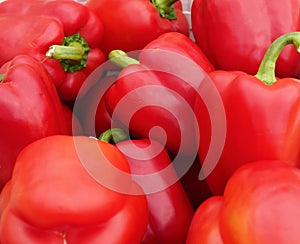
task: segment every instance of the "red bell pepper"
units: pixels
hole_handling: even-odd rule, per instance
[[[232,176],[228,182],[225,189],[224,196],[214,196],[206,200],[197,210],[194,216],[190,227],[186,244],[192,244],[201,243],[205,244],[212,243],[221,244],[223,243],[238,244],[242,243],[249,244],[289,243],[294,244],[299,243],[300,234],[298,229],[300,222],[300,169],[280,161],[265,160],[267,161],[257,161],[248,163],[240,167]]]
[[[15,17],[2,16],[0,23],[0,29],[2,33],[0,40],[1,45],[0,50],[2,54],[0,58],[0,65],[19,54],[29,54],[36,58],[44,64],[53,79],[62,100],[68,102],[74,102],[83,82],[94,69],[104,62],[104,55],[99,47],[103,36],[103,27],[102,23],[94,13],[84,5],[72,0],[57,0],[53,1],[41,0],[21,1],[23,0],[8,0],[0,3],[0,15],[15,14]],[[9,22],[10,28],[6,27]]]
[[[115,0],[88,0],[86,6],[94,11],[101,20],[104,26],[104,31],[105,33],[100,47],[107,56],[111,50],[120,49],[126,52],[140,50],[151,41],[155,39],[162,34],[167,32],[176,31],[189,36],[189,24],[182,10],[181,2],[177,0],[133,0],[129,1]]]
[[[100,135],[100,140],[110,142],[115,142],[117,147],[124,155],[127,159],[134,179],[143,189],[147,198],[149,213],[149,220],[147,230],[141,243],[176,243],[180,244],[185,242],[187,234],[194,212],[191,204],[180,182],[172,164],[172,162],[166,150],[157,142],[148,139],[130,140],[126,140],[127,134],[118,128],[114,128],[106,131]]]
[[[264,54],[272,42],[281,35],[291,32],[300,31],[300,0],[275,1],[261,0],[248,1],[232,0],[194,0],[191,9],[191,19],[193,35],[197,43],[217,69],[228,70],[240,70],[250,74],[255,75],[257,71]],[[300,76],[300,57],[292,47],[286,47],[279,56],[276,71],[277,77],[293,77]]]
[[[199,84],[204,78],[206,73],[203,71],[209,72],[213,70],[212,66],[194,42],[186,36],[176,32],[164,34],[146,46],[139,55],[139,61],[130,58],[121,52],[115,51],[111,52],[110,57],[113,62],[125,66],[120,73],[115,83],[105,92],[104,97],[107,110],[115,123],[121,123],[124,127],[129,128],[130,132],[134,137],[141,138],[151,137],[167,147],[168,152],[175,154],[179,153],[192,156],[197,150],[197,137],[194,129],[195,121],[193,109],[195,98],[198,94],[196,90]],[[159,127],[164,130],[164,134],[161,129],[155,130],[151,129]]]
[[[37,140],[22,150],[16,161],[12,179],[5,187],[0,197],[0,210],[1,214],[0,225],[0,235],[1,243],[57,243],[116,243],[125,244],[130,243],[139,244],[145,232],[148,221],[148,210],[145,195],[131,195],[116,191],[105,184],[97,173],[97,178],[93,178],[95,172],[102,173],[104,177],[108,176],[116,185],[124,185],[123,180],[107,171],[107,166],[112,166],[122,172],[130,174],[129,166],[126,159],[115,146],[100,141],[95,139],[81,136],[76,137],[58,135]],[[127,178],[125,186],[129,188],[140,188],[132,179]],[[88,171],[90,167],[94,167],[94,171]]]
[[[79,116],[84,129],[87,134],[96,136],[97,137],[103,132],[112,127],[112,122],[114,127],[125,127],[118,120],[112,121],[111,115],[107,110],[104,94],[108,87],[117,80],[120,69],[110,62],[105,62],[97,71],[86,80],[85,85],[81,90],[80,99],[77,99],[76,107],[75,109]],[[178,33],[167,33],[154,40],[147,45],[144,52],[151,58],[150,54],[150,50],[161,49],[161,56],[172,52],[178,53],[177,59],[178,57],[180,60],[180,55],[184,55],[189,57],[207,72],[211,72],[214,68],[201,51],[188,37]],[[176,67],[176,66],[171,63],[168,64],[170,57],[160,57],[162,66],[170,65]],[[153,60],[151,65],[158,62],[158,60]],[[136,55],[133,51],[130,54]],[[136,63],[138,61],[132,61]],[[143,55],[146,60],[145,55]]]
[[[226,137],[224,143],[224,147],[219,159],[215,162],[210,162],[216,165],[211,172],[212,165],[204,164],[202,168],[213,194],[222,194],[227,181],[235,170],[243,164],[249,162],[259,160],[279,160],[300,167],[300,80],[293,78],[276,78],[274,71],[276,61],[281,50],[288,44],[294,44],[295,48],[300,52],[300,32],[293,32],[284,35],[275,40],[269,48],[265,55],[258,72],[255,76],[250,75],[243,72],[218,71],[212,72],[209,75],[220,93],[223,101],[226,115]],[[211,138],[211,128],[210,119],[202,100],[197,97],[195,108],[195,112],[200,130],[201,137],[199,150],[200,160],[203,164]]]
[[[19,152],[26,146],[37,139],[56,134],[68,134],[66,123],[63,114],[63,109],[57,93],[48,73],[42,64],[30,56],[24,55],[19,55],[12,60],[4,64],[0,69],[1,78],[0,85],[1,94],[0,99],[0,112],[1,110],[0,121],[1,125],[0,132],[1,136],[0,143],[1,152],[0,150],[0,189],[2,189],[3,185],[10,179],[16,158]]]

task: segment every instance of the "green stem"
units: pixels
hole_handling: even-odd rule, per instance
[[[71,36],[65,37],[63,42],[62,45],[52,45],[49,49],[46,54],[46,57],[51,58],[53,58],[59,60],[65,71],[70,72],[75,72],[80,70],[86,67],[86,63],[88,58],[88,54],[90,50],[90,49],[86,41],[81,37],[79,33],[78,33]]]
[[[118,128],[112,128],[105,131],[101,134],[100,135],[98,139],[105,142],[110,143],[115,143],[115,144],[122,141],[126,140],[128,137],[128,135],[122,129]]]
[[[174,3],[178,1],[179,0],[151,0],[153,5],[156,7],[162,17],[170,20],[174,20],[178,17],[176,17],[176,12],[174,7]]]
[[[134,64],[139,64],[139,61],[128,56],[124,51],[120,50],[113,50],[109,53],[108,57],[110,61],[118,66],[123,68],[129,65]]]
[[[3,82],[4,77],[5,75],[4,74],[0,74],[0,83]]]
[[[300,32],[290,32],[279,37],[270,45],[263,58],[257,73],[255,76],[257,78],[264,82],[265,84],[270,85],[276,82],[275,67],[276,62],[282,50],[286,45],[293,44],[298,53],[299,51],[300,53]]]
[[[46,54],[47,57],[52,57],[50,58],[69,60],[79,61],[83,58],[84,52],[84,48],[80,44],[76,42],[72,42],[69,46],[55,45],[50,46],[50,47],[47,53]]]

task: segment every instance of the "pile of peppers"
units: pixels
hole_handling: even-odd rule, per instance
[[[0,3],[0,124],[0,244],[39,243],[92,244],[96,243],[137,244],[240,244],[299,243],[300,199],[300,0],[286,0],[284,4],[277,1],[271,3],[264,0],[245,2],[233,0],[194,0],[190,7],[190,20],[183,9],[185,0],[87,0],[83,3],[75,0],[5,0]]]

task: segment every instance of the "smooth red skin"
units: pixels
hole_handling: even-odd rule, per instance
[[[178,181],[168,187],[152,193],[148,193],[145,191],[149,210],[149,221],[147,230],[141,243],[185,243],[187,234],[194,212],[191,204],[178,178]],[[135,175],[147,175],[161,172],[163,168],[170,166],[172,162],[166,150],[159,143],[145,139],[138,140],[124,141],[118,143],[117,146],[127,159],[130,166],[131,172]],[[175,170],[170,170],[166,177],[177,178]],[[140,185],[144,190],[154,182],[144,182],[144,186],[142,182]],[[135,147],[139,148],[141,151],[140,153]],[[153,158],[153,152],[156,152],[155,156]],[[139,156],[136,158],[137,152]],[[160,177],[163,178],[162,174]]]
[[[181,9],[181,4],[179,1],[174,5],[176,10],[177,19],[171,21],[161,17],[158,11],[150,1],[146,0],[133,0],[129,1],[113,0],[89,0],[86,4],[87,7],[94,11],[101,20],[104,27],[104,36],[101,44],[101,48],[106,56],[108,55],[111,50],[120,49],[126,52],[140,50],[151,41],[155,39],[163,33],[175,31],[182,33],[189,37],[189,25],[187,20]]]
[[[9,13],[16,14],[17,24],[12,22],[11,26],[14,26],[14,31],[7,27],[7,22],[12,20],[1,20],[0,24],[1,31],[5,31],[5,35],[0,38],[7,53],[6,55],[1,55],[0,62],[5,62],[16,54],[30,54],[34,57],[43,62],[51,76],[58,90],[61,100],[68,102],[74,102],[83,83],[93,70],[105,61],[104,55],[99,47],[103,37],[103,27],[102,23],[94,13],[84,5],[72,0],[62,0],[58,1],[44,0],[23,1],[19,0],[8,0],[0,3],[0,13],[5,14]],[[90,48],[86,68],[76,72],[65,72],[58,60],[51,59],[47,59],[45,55],[49,47],[54,44],[61,45],[63,41],[63,37],[72,35],[78,33],[87,41]],[[56,19],[52,21],[57,21],[59,26],[55,27],[52,24],[50,28],[48,23],[41,23],[41,17],[35,17],[43,14]],[[34,47],[31,43],[37,43]],[[3,27],[1,27],[1,22],[3,22]],[[26,41],[23,40],[26,35]],[[30,21],[28,15],[31,16]],[[22,20],[17,19],[22,18]]]
[[[187,37],[182,34],[173,32],[164,34],[157,39],[147,45],[140,53],[140,64],[127,66],[121,71],[117,80],[105,93],[105,101],[107,110],[111,116],[127,126],[127,122],[131,117],[129,127],[130,131],[136,138],[148,138],[150,129],[156,126],[162,127],[167,136],[166,144],[164,135],[160,131],[152,132],[153,138],[165,145],[168,151],[175,154],[180,150],[183,155],[192,155],[197,147],[197,136],[194,131],[195,121],[187,112],[187,106],[183,102],[179,100],[178,96],[186,102],[192,109],[194,105],[198,87],[201,77],[195,78],[192,73],[182,79],[181,72],[177,67],[189,66],[196,67],[201,74],[206,75],[204,68],[211,73],[212,67],[208,62],[201,54],[201,50]],[[126,105],[117,111],[116,108],[123,97],[126,98]],[[151,85],[156,85],[162,88],[169,88],[172,92],[158,88],[154,93]],[[143,107],[132,115],[128,111],[142,106]],[[133,90],[133,95],[127,96]],[[144,88],[139,92],[137,88]],[[183,138],[180,133],[185,135]],[[193,52],[197,52],[198,56]]]
[[[223,196],[214,196],[205,201],[197,210],[192,221],[189,231],[187,240],[187,244],[198,243],[230,243],[234,244],[243,243],[248,244],[289,243],[298,243],[300,235],[298,229],[300,217],[299,202],[300,204],[300,173],[299,169],[284,162],[273,160],[262,160],[248,163],[240,167],[233,175],[228,182]]]
[[[207,177],[207,181],[213,194],[222,194],[227,181],[236,169],[245,163],[258,160],[280,160],[292,165],[299,167],[300,163],[299,140],[300,142],[300,114],[299,110],[300,100],[300,84],[299,80],[290,78],[279,79],[272,85],[266,85],[255,77],[244,73],[238,72],[215,71],[209,74],[221,95],[225,110],[226,116],[226,138],[224,147],[220,158],[212,172]],[[205,158],[210,141],[210,119],[204,104],[201,100],[196,100],[195,113],[198,120],[201,137],[199,150],[200,162]]]
[[[286,33],[300,30],[299,14],[300,0],[289,0],[284,2],[278,1],[274,1],[271,5],[269,0],[245,1],[233,0],[194,0],[191,9],[192,31],[196,42],[211,61],[217,69],[228,70],[240,70],[253,75],[257,73],[259,65],[267,49],[274,40],[281,35]],[[284,48],[278,59],[276,69],[276,75],[279,77],[295,77],[300,74],[300,60],[299,56],[293,47],[289,46]]]
[[[194,122],[189,118],[181,115],[185,113],[186,107],[180,102],[174,102],[178,101],[177,96],[167,90],[154,87],[151,89],[151,85],[156,85],[163,88],[170,88],[186,99],[188,104],[192,105],[195,97],[194,90],[188,85],[171,75],[159,72],[151,71],[141,65],[129,65],[121,71],[120,76],[117,80],[105,93],[105,98],[106,108],[113,120],[118,120],[126,126],[126,121],[131,121],[128,125],[131,134],[137,138],[148,138],[149,136],[163,144],[165,143],[167,150],[175,154],[180,150],[187,154],[191,153],[195,150],[194,129],[193,131]],[[165,132],[166,136],[160,131],[156,131],[152,130],[151,135],[149,135],[150,129],[156,126],[162,127]],[[185,141],[180,145],[181,141],[181,133],[184,133],[186,137]],[[124,96],[126,102],[119,103]],[[153,96],[153,89],[157,90],[155,96]],[[143,88],[143,90],[138,92],[137,88]],[[136,111],[132,114],[128,110]],[[180,127],[179,120],[184,127]],[[134,91],[132,96],[127,95]],[[172,113],[177,114],[176,118]]]
[[[214,66],[212,64],[205,55],[201,49],[197,46],[193,40],[186,36],[180,33],[176,32],[171,32],[173,33],[168,33],[160,35],[160,36],[146,45],[143,50],[147,51],[141,51],[139,58],[140,62],[150,68],[161,67],[166,67],[175,64],[169,63],[163,59],[158,59],[155,54],[152,56],[150,51],[152,50],[154,54],[158,50],[162,50],[166,53],[171,52],[189,58],[199,66],[204,72],[209,73],[215,70]]]
[[[46,16],[29,16],[14,14],[2,14],[0,21],[0,27],[2,34],[0,38],[1,43],[0,50],[2,54],[0,58],[0,65],[2,65],[20,54],[29,55],[44,63],[48,69],[48,63],[46,60],[45,54],[51,45],[63,43],[64,34],[61,23],[56,19]],[[7,23],[10,23],[11,28],[7,28]],[[62,75],[58,74],[59,78]]]
[[[3,45],[1,45],[0,50],[2,54],[0,58],[0,65],[1,65],[10,60],[17,55],[24,54],[31,56],[42,62],[51,76],[56,87],[59,87],[65,78],[65,73],[59,61],[54,59],[47,59],[45,55],[51,45],[62,44],[64,36],[63,27],[60,21],[51,17],[45,16],[34,16],[20,15],[19,13],[13,14],[8,14],[0,11],[0,12],[7,17],[2,16],[0,23],[0,28],[3,34],[0,36],[0,40]],[[12,32],[12,28],[7,28],[7,23],[10,23],[10,26],[13,26],[14,31]],[[0,3],[0,9],[2,4],[7,2],[7,1]],[[31,45],[31,43],[37,43],[37,45]],[[26,37],[26,41],[24,41],[24,37]]]
[[[298,229],[300,221],[300,212],[299,208],[300,198],[300,173],[299,169],[280,161],[259,161],[247,164],[238,169],[227,184],[224,194],[224,203],[222,212],[220,218],[220,228],[221,234],[225,243],[246,243],[244,244],[257,243],[263,244],[272,243],[298,243],[300,235]]]
[[[88,137],[52,136],[34,142],[24,149],[18,156],[12,180],[6,185],[0,198],[1,219],[0,224],[0,239],[5,243],[17,243],[21,240],[25,243],[63,243],[61,232],[65,233],[66,243],[134,243],[138,244],[142,238],[148,222],[148,210],[145,195],[129,195],[110,190],[98,182],[88,174],[78,157],[77,146],[86,147],[86,160],[98,160],[100,168],[106,162],[110,163],[122,171],[129,172],[129,166],[124,156],[112,145]],[[99,161],[98,150],[102,151],[104,156]],[[18,225],[18,231],[15,230]]]
[[[189,229],[188,234],[186,241],[186,244],[224,244],[220,231],[219,222],[222,206],[223,207],[223,196],[212,196],[203,202],[197,209],[194,215]]]
[[[62,106],[54,86],[45,68],[37,61],[31,57],[26,55],[19,55],[12,60],[1,67],[0,72],[4,77],[0,85],[1,94],[0,101],[1,114],[0,119],[1,128],[0,129],[1,138],[0,143],[1,152],[0,167],[1,167],[0,176],[0,189],[2,189],[3,185],[10,179],[16,158],[20,150],[35,140],[52,135],[59,134],[68,134],[66,123],[64,119]]]
[[[72,0],[33,0],[29,1],[15,0],[6,0],[0,4],[0,14],[9,13],[13,13],[21,15],[41,15],[41,14],[57,18],[62,24],[65,36],[68,36],[79,32],[84,38],[88,43],[91,48],[98,48],[103,36],[103,27],[102,23],[95,14],[84,5]],[[72,13],[70,16],[70,11]]]

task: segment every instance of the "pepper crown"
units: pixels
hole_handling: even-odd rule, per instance
[[[178,1],[176,0],[151,0],[153,5],[156,7],[162,17],[170,20],[174,20],[177,18],[176,13],[174,6],[174,3]]]
[[[46,57],[51,58],[58,59],[66,72],[75,72],[80,70],[86,67],[86,63],[88,58],[88,54],[90,50],[88,44],[84,39],[79,33],[73,35],[65,37],[63,42],[62,45],[53,45],[49,47],[49,49],[46,54]]]
[[[300,32],[291,32],[280,36],[280,37],[274,40],[267,50],[262,60],[257,73],[255,76],[257,78],[264,82],[265,84],[270,85],[276,82],[275,69],[275,65],[278,58],[282,50],[286,45],[293,44],[298,53],[299,51],[300,53]]]

